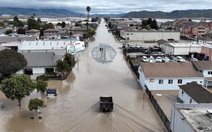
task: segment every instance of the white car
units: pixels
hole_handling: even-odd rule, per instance
[[[142,60],[141,58],[142,61],[147,63],[148,61],[149,63],[149,58],[145,57],[147,56],[142,56]]]
[[[150,63],[154,63],[155,61],[154,57],[152,56],[150,56],[149,61]]]
[[[157,62],[161,63],[162,61],[162,57],[158,56],[157,58],[156,56],[155,62]]]
[[[185,59],[183,57],[179,56],[177,56],[176,59],[177,62],[185,62]]]

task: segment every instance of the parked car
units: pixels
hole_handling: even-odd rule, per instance
[[[176,61],[179,62],[185,62],[185,59],[184,58],[180,56],[176,56]]]
[[[162,61],[162,57],[158,56],[157,58],[156,56],[155,62],[157,62],[161,63]]]
[[[147,56],[142,56],[141,62],[142,61],[143,62],[147,62],[145,63],[149,62],[149,58],[145,57]]]
[[[166,56],[163,58],[162,57],[162,61],[165,62],[170,62],[170,58]]]
[[[155,61],[154,57],[152,56],[149,57],[149,62],[152,63],[156,62]]]
[[[188,60],[193,61],[198,61],[198,59],[196,58],[191,58]]]

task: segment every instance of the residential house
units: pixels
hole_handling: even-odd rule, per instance
[[[205,78],[204,81],[203,85],[207,88],[208,86],[212,86],[212,61],[194,61],[192,62],[193,64],[196,68],[198,70],[202,73]]]
[[[87,28],[83,27],[75,27],[69,31],[72,32],[69,34],[73,35],[78,34],[84,35],[82,34],[87,34]]]
[[[175,20],[173,23],[177,30],[178,29],[179,29],[178,26],[186,23],[189,23],[190,21],[186,19],[177,19],[179,20]],[[178,30],[178,31],[179,31],[180,30]]]
[[[21,70],[16,73],[17,74],[25,74],[30,75],[32,79],[36,79],[37,76],[49,73],[55,72],[56,66],[56,62],[57,60],[61,60],[63,57],[63,55],[56,55],[52,52],[22,52],[22,53],[27,61],[27,66],[25,67]]]
[[[31,30],[26,31],[26,35],[31,36],[29,35],[35,36],[38,40],[40,35],[40,30],[35,29],[31,29]]]
[[[196,25],[193,25],[192,28],[191,33],[194,37],[195,36],[199,37],[204,35],[211,31],[211,27],[204,23],[200,23]]]
[[[120,32],[120,36],[124,38],[126,38],[126,40],[131,41],[139,41],[143,42],[154,41],[154,42],[159,40],[161,39],[165,40],[169,40],[171,39],[177,41],[181,40],[180,39],[180,32],[167,30],[148,30],[142,29],[144,30],[132,29],[122,29]]]
[[[201,72],[196,69],[191,62],[180,63],[176,62],[170,63],[147,63],[141,62],[139,67],[138,69],[139,77],[139,81],[141,85],[143,88],[148,87],[149,90],[177,90],[179,89],[178,85],[186,84],[190,82],[195,81],[199,84],[202,85],[204,80],[204,77]]]
[[[195,82],[192,82],[187,84],[181,85],[179,85],[179,91],[178,96],[183,102],[184,103],[196,103],[194,104],[201,103],[212,103],[212,93],[207,89],[201,85],[200,85]]]
[[[55,39],[59,37],[59,31],[56,29],[46,29],[48,30],[44,30],[44,38],[47,39]]]

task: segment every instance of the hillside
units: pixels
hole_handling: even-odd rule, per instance
[[[208,18],[212,18],[212,9],[208,9],[206,10],[177,10],[170,12],[154,11],[133,11],[128,13],[123,16],[123,17],[140,18],[181,18],[185,17],[190,18],[203,18],[201,17]]]
[[[38,15],[39,16],[61,16],[74,17],[85,16],[85,14],[83,14],[72,11],[64,9],[39,9],[23,8],[18,8],[4,7],[0,7],[0,16],[3,15],[8,15],[15,16],[19,15],[30,16],[34,14]]]

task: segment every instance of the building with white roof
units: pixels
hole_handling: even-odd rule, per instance
[[[164,40],[161,40],[157,41],[158,44],[161,48],[163,53],[164,52],[165,54],[174,55],[187,55],[190,53],[188,52],[193,52],[202,53],[202,46],[206,46],[208,44],[204,43],[200,43],[194,42],[188,43],[188,42],[172,43],[168,42]]]
[[[17,49],[17,51],[22,53],[25,52],[54,52],[56,56],[57,55],[64,55],[66,53],[75,53],[79,51],[81,51],[85,49],[85,46],[83,41],[65,40],[53,40],[49,41],[45,40],[45,41],[40,40],[38,41],[31,41],[15,42],[2,44],[2,46],[10,48]],[[71,48],[72,47],[74,48]]]

